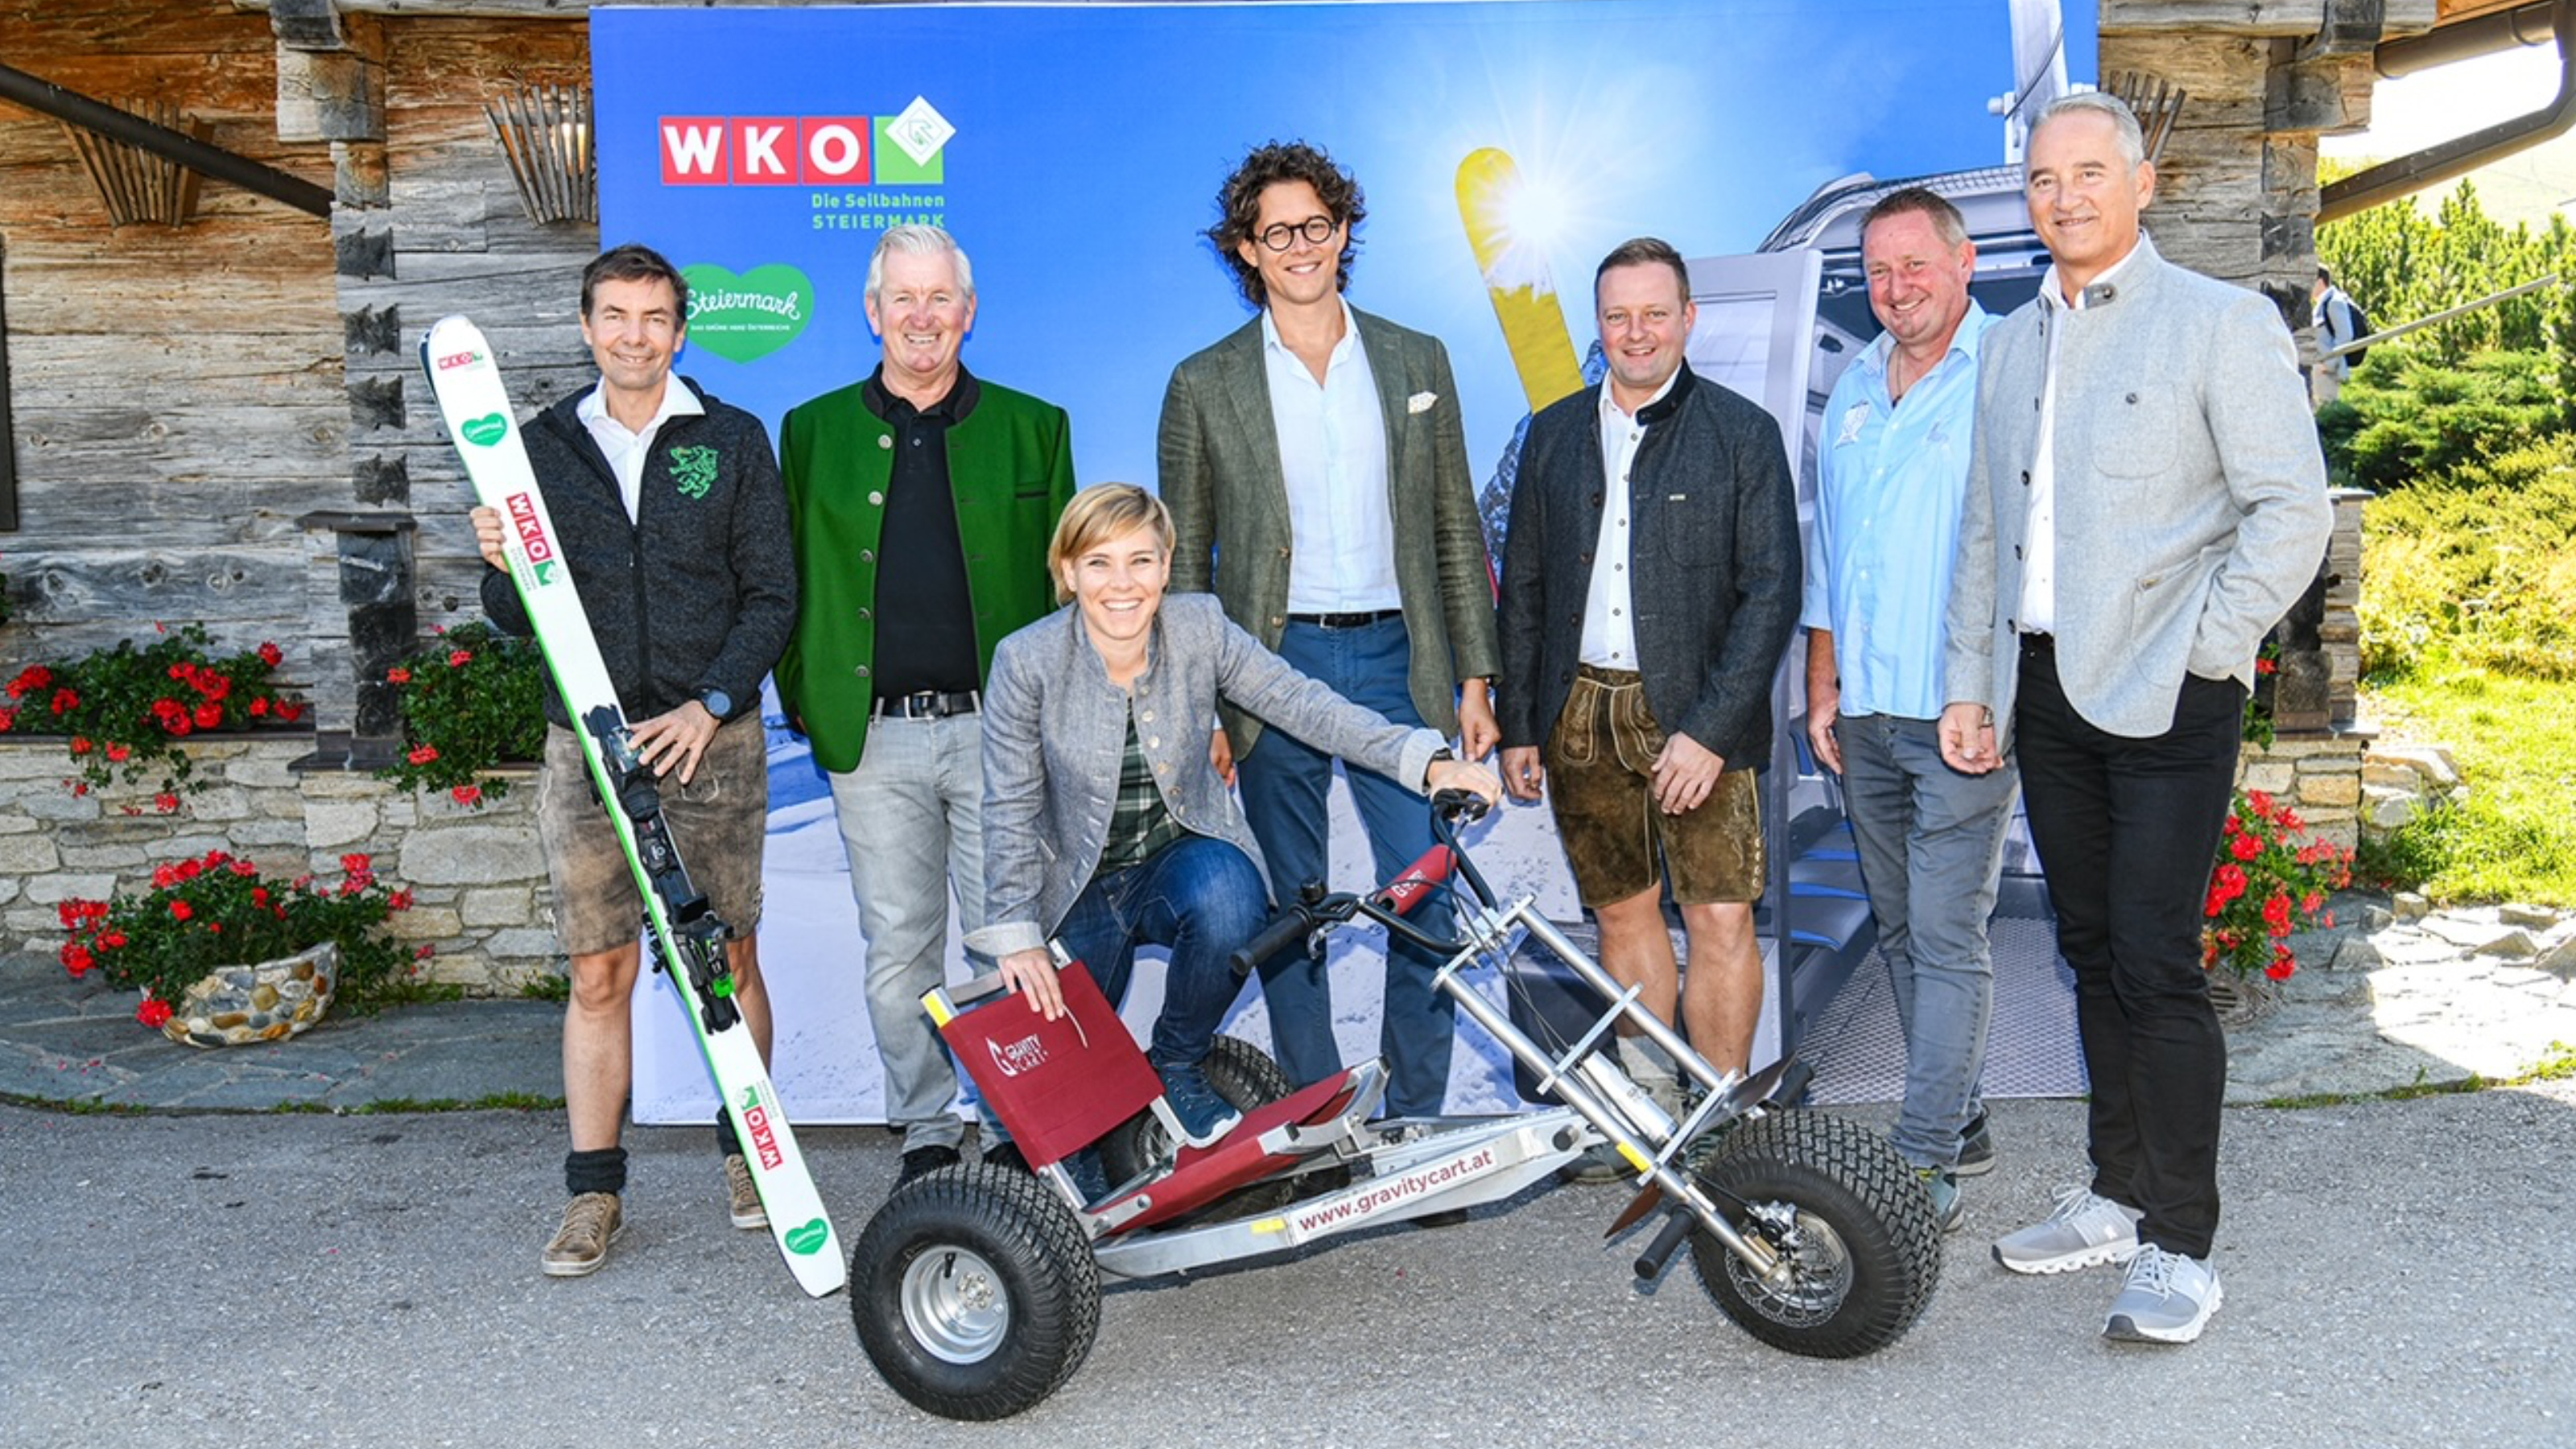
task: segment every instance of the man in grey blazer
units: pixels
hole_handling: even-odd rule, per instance
[[[2316,572],[2330,525],[2323,466],[2287,324],[2268,300],[2163,262],[2138,222],[2156,184],[2135,118],[2114,98],[2082,93],[2050,105],[2030,139],[2026,200],[2054,263],[2037,298],[1991,329],[1984,340],[1974,451],[1950,608],[1943,755],[1962,771],[1992,770],[2010,752],[2021,770],[2032,832],[2058,918],[2059,950],[2076,972],[2079,1034],[2090,1078],[2091,1184],[2062,1189],[2054,1213],[1994,1244],[1997,1261],[2018,1273],[2055,1273],[2109,1262],[2129,1265],[2104,1327],[2112,1340],[2177,1343],[2195,1340],[2224,1295],[2209,1253],[2219,1214],[2216,1161],[2227,1062],[2200,959],[2201,906],[2233,789],[2243,711],[2260,642]]]
[[[1215,592],[1230,619],[1303,672],[1396,722],[1458,735],[1469,760],[1484,758],[1497,738],[1488,689],[1498,668],[1491,581],[1450,364],[1439,341],[1351,308],[1343,298],[1366,206],[1357,183],[1318,148],[1297,141],[1256,147],[1219,189],[1220,220],[1208,233],[1259,316],[1175,368],[1160,417],[1159,490],[1178,527],[1172,590]],[[1229,705],[1210,751],[1223,775],[1238,762],[1245,813],[1281,899],[1329,873],[1327,796],[1335,759]],[[1436,1114],[1444,1105],[1455,1009],[1429,982],[1439,962],[1412,944],[1394,945],[1388,959],[1380,1048],[1392,1066],[1388,1106],[1397,1115]],[[1300,1085],[1340,1070],[1328,983],[1321,964],[1293,952],[1262,972],[1279,1064]],[[1431,845],[1427,814],[1416,792],[1362,768],[1346,772],[1372,846],[1377,879],[1392,878]]]

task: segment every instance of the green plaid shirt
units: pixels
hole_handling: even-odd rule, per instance
[[[1128,723],[1118,789],[1099,870],[1105,872],[1137,866],[1189,833],[1171,814],[1154,779],[1131,713]]]

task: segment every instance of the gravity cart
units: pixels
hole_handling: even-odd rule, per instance
[[[1221,1035],[1205,1069],[1243,1118],[1208,1148],[1187,1146],[1145,1055],[1082,964],[1058,959],[1066,1014],[1047,1022],[991,977],[924,997],[925,1007],[1035,1173],[968,1161],[903,1183],[873,1217],[853,1249],[849,1284],[858,1337],[873,1366],[903,1398],[935,1414],[966,1420],[1002,1419],[1041,1402],[1069,1379],[1094,1343],[1104,1281],[1152,1279],[1281,1256],[1339,1234],[1509,1198],[1601,1143],[1611,1143],[1634,1171],[1636,1190],[1610,1233],[1662,1214],[1634,1269],[1652,1280],[1686,1239],[1702,1282],[1724,1312],[1757,1338],[1794,1354],[1855,1357],[1897,1342],[1925,1310],[1939,1275],[1942,1239],[1926,1191],[1884,1138],[1847,1118],[1791,1108],[1805,1077],[1786,1060],[1748,1076],[1718,1072],[1523,898],[1504,907],[1457,843],[1456,824],[1484,809],[1475,796],[1446,791],[1432,803],[1438,843],[1398,879],[1365,896],[1309,889],[1234,959],[1238,971],[1362,917],[1446,954],[1435,983],[1532,1073],[1558,1105],[1504,1117],[1371,1120],[1387,1081],[1376,1059],[1296,1091],[1257,1047]],[[1524,936],[1553,951],[1608,1005],[1574,1040],[1542,1044],[1463,978],[1472,969],[1503,969]],[[1678,1121],[1646,1095],[1607,1048],[1623,1021],[1670,1053],[1697,1088]],[[1459,940],[1407,918],[1416,900],[1455,876]]]

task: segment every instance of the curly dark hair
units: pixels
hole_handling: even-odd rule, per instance
[[[1352,265],[1361,244],[1356,231],[1367,215],[1362,189],[1353,177],[1320,148],[1301,141],[1271,141],[1252,150],[1223,183],[1216,197],[1220,220],[1205,233],[1224,262],[1233,270],[1240,292],[1256,308],[1266,307],[1266,289],[1257,267],[1241,258],[1238,247],[1248,239],[1259,245],[1254,233],[1262,194],[1272,184],[1303,181],[1312,187],[1334,220],[1345,229],[1345,242],[1338,261],[1337,290],[1348,289]]]

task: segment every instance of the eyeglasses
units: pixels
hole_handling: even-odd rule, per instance
[[[1339,229],[1340,223],[1330,216],[1316,215],[1298,224],[1276,223],[1259,233],[1259,241],[1272,252],[1288,252],[1296,238],[1301,236],[1311,245],[1322,245]]]

